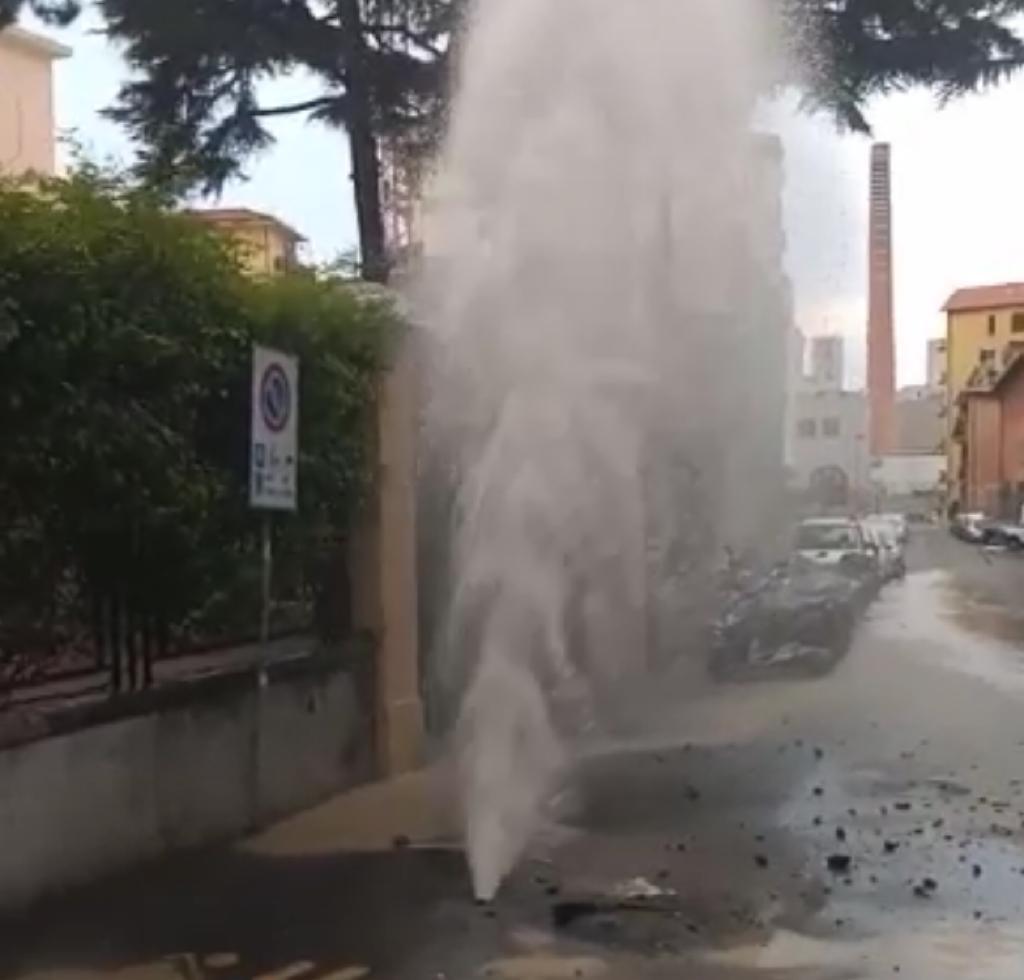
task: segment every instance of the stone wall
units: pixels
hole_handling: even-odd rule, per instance
[[[337,658],[312,656],[261,670],[249,670],[158,690],[117,708],[104,706],[92,717],[78,718],[62,733],[0,751],[0,910],[13,910],[55,892],[176,850],[228,839],[320,801],[370,774],[372,732],[350,665]]]

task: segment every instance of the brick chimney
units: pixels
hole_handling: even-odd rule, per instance
[[[892,452],[895,442],[895,361],[893,295],[891,170],[891,153],[889,144],[874,144],[871,152],[870,175],[868,359],[868,390],[870,414],[870,451],[873,457]]]

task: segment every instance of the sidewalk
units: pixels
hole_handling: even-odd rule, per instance
[[[0,926],[0,975],[26,980],[90,980],[113,977],[123,980],[253,980],[354,980],[363,976],[394,977],[404,969],[406,955],[432,940],[426,909],[468,888],[445,771],[435,769],[356,789],[240,843],[176,858],[41,907],[20,921]]]

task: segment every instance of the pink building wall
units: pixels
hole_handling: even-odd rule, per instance
[[[977,393],[969,396],[967,411],[965,443],[966,447],[964,480],[965,486],[965,510],[997,514],[1001,484],[1002,414],[1000,401],[995,395]]]
[[[0,33],[0,173],[15,174],[31,171],[43,174],[53,174],[55,169],[55,125],[53,101],[53,61],[68,56],[69,50],[51,41],[13,26]]]

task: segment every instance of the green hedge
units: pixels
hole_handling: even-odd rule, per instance
[[[251,344],[257,341],[281,348],[300,357],[300,513],[278,520],[282,556],[304,575],[318,545],[343,536],[368,486],[375,384],[398,326],[388,304],[362,300],[337,282],[318,281],[311,273],[257,283],[243,276],[230,246],[194,219],[163,209],[157,200],[93,171],[33,187],[0,182],[0,658],[35,657],[88,642],[90,597],[126,589],[128,603],[157,615],[178,632],[232,633],[253,617],[252,563],[257,520],[246,504]]]

